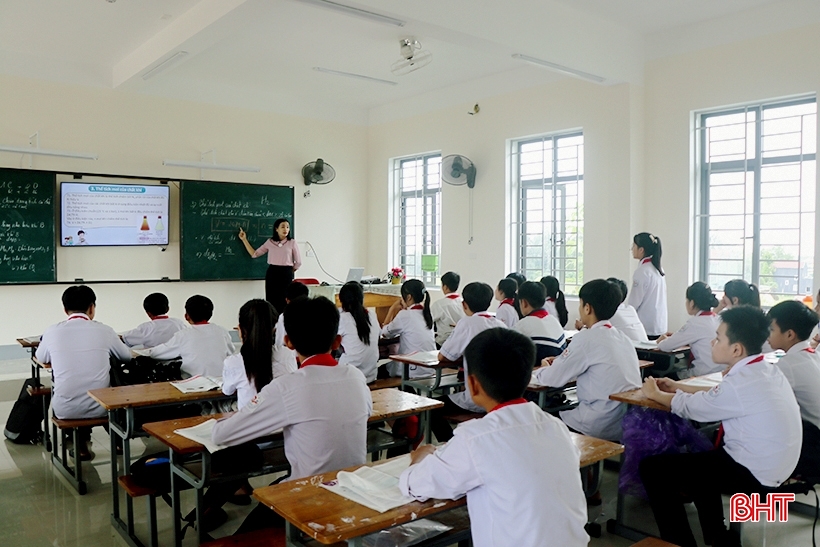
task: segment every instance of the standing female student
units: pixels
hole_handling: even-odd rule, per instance
[[[273,236],[255,250],[247,240],[247,236],[241,227],[238,236],[252,258],[257,258],[267,253],[268,268],[266,273],[265,282],[266,300],[272,304],[280,314],[284,310],[285,302],[285,291],[288,285],[294,278],[294,272],[302,265],[298,246],[290,232],[290,225],[287,219],[281,218],[274,221]]]
[[[565,301],[564,293],[561,291],[558,279],[553,276],[546,276],[541,278],[540,282],[546,289],[547,298],[544,307],[549,313],[558,319],[562,327],[565,327],[568,321],[568,312]]]
[[[380,332],[377,316],[373,310],[367,310],[363,305],[364,293],[362,285],[354,280],[343,285],[339,293],[339,300],[343,310],[340,316],[338,335],[342,337],[341,346],[344,352],[339,359],[339,364],[347,364],[358,368],[365,376],[368,383],[375,381],[377,376],[377,362],[379,358],[379,352],[378,343]]]
[[[662,351],[671,351],[686,345],[690,345],[693,358],[692,368],[688,370],[686,376],[698,376],[725,370],[725,365],[716,365],[711,359],[711,348],[719,322],[719,318],[711,309],[719,304],[717,299],[708,285],[698,280],[686,289],[686,310],[692,317],[674,334],[668,333],[658,338],[658,349]]]
[[[401,292],[401,299],[391,307],[385,320],[385,324],[381,331],[382,337],[388,338],[400,336],[399,351],[400,355],[414,352],[435,351],[436,347],[433,331],[433,322],[430,307],[430,296],[421,280],[411,279],[402,283]],[[431,369],[410,364],[409,376],[413,378],[428,376],[432,374]],[[392,376],[401,376],[404,364],[393,362],[388,365],[388,370]]]
[[[517,295],[518,284],[516,280],[509,277],[501,280],[498,284],[495,294],[496,299],[501,301],[496,311],[496,318],[502,322],[509,328],[514,328],[519,320],[519,316],[516,299]]]
[[[662,251],[660,238],[645,232],[633,236],[632,256],[641,262],[633,275],[633,285],[628,298],[628,304],[635,308],[650,340],[656,339],[667,332],[667,291],[664,271],[661,266],[661,259]]]

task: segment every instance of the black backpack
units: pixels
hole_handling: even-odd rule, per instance
[[[47,397],[50,403],[50,394],[33,396],[29,394],[29,388],[38,388],[42,387],[35,379],[30,378],[25,381],[17,400],[14,404],[8,419],[4,432],[5,437],[16,444],[35,444],[40,441],[42,434],[41,425],[43,421],[43,401],[40,397]]]

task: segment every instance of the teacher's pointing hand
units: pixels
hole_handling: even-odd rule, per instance
[[[240,226],[238,236],[240,240],[245,241],[247,241],[247,236],[243,229]]]

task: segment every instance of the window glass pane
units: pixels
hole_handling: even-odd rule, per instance
[[[419,157],[395,159],[395,182],[398,217],[398,225],[395,230],[396,238],[395,265],[402,268],[408,277],[422,279],[426,284],[433,285],[438,283],[438,272],[426,272],[422,270],[422,255],[439,255],[441,232],[441,157],[439,153]]]

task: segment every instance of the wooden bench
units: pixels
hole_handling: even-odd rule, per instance
[[[662,540],[658,538],[648,537],[634,544],[630,547],[676,547],[675,545]]]
[[[108,418],[76,419],[60,419],[52,416],[52,461],[80,495],[84,495],[87,491],[86,483],[82,480],[82,463],[79,459],[79,429],[108,425]],[[69,435],[72,435],[74,451],[74,466],[70,467],[68,463],[68,453],[67,440]]]
[[[486,415],[484,413],[480,413],[464,411],[463,413],[453,414],[445,416],[448,421],[455,423],[461,423],[475,419],[481,418]]]
[[[158,542],[156,508],[156,498],[166,493],[150,488],[143,487],[136,482],[132,476],[121,476],[117,479],[120,486],[129,498],[134,499],[147,496],[147,512],[148,526],[150,539],[148,545],[150,547],[158,547]],[[133,529],[128,532],[133,536]]]

